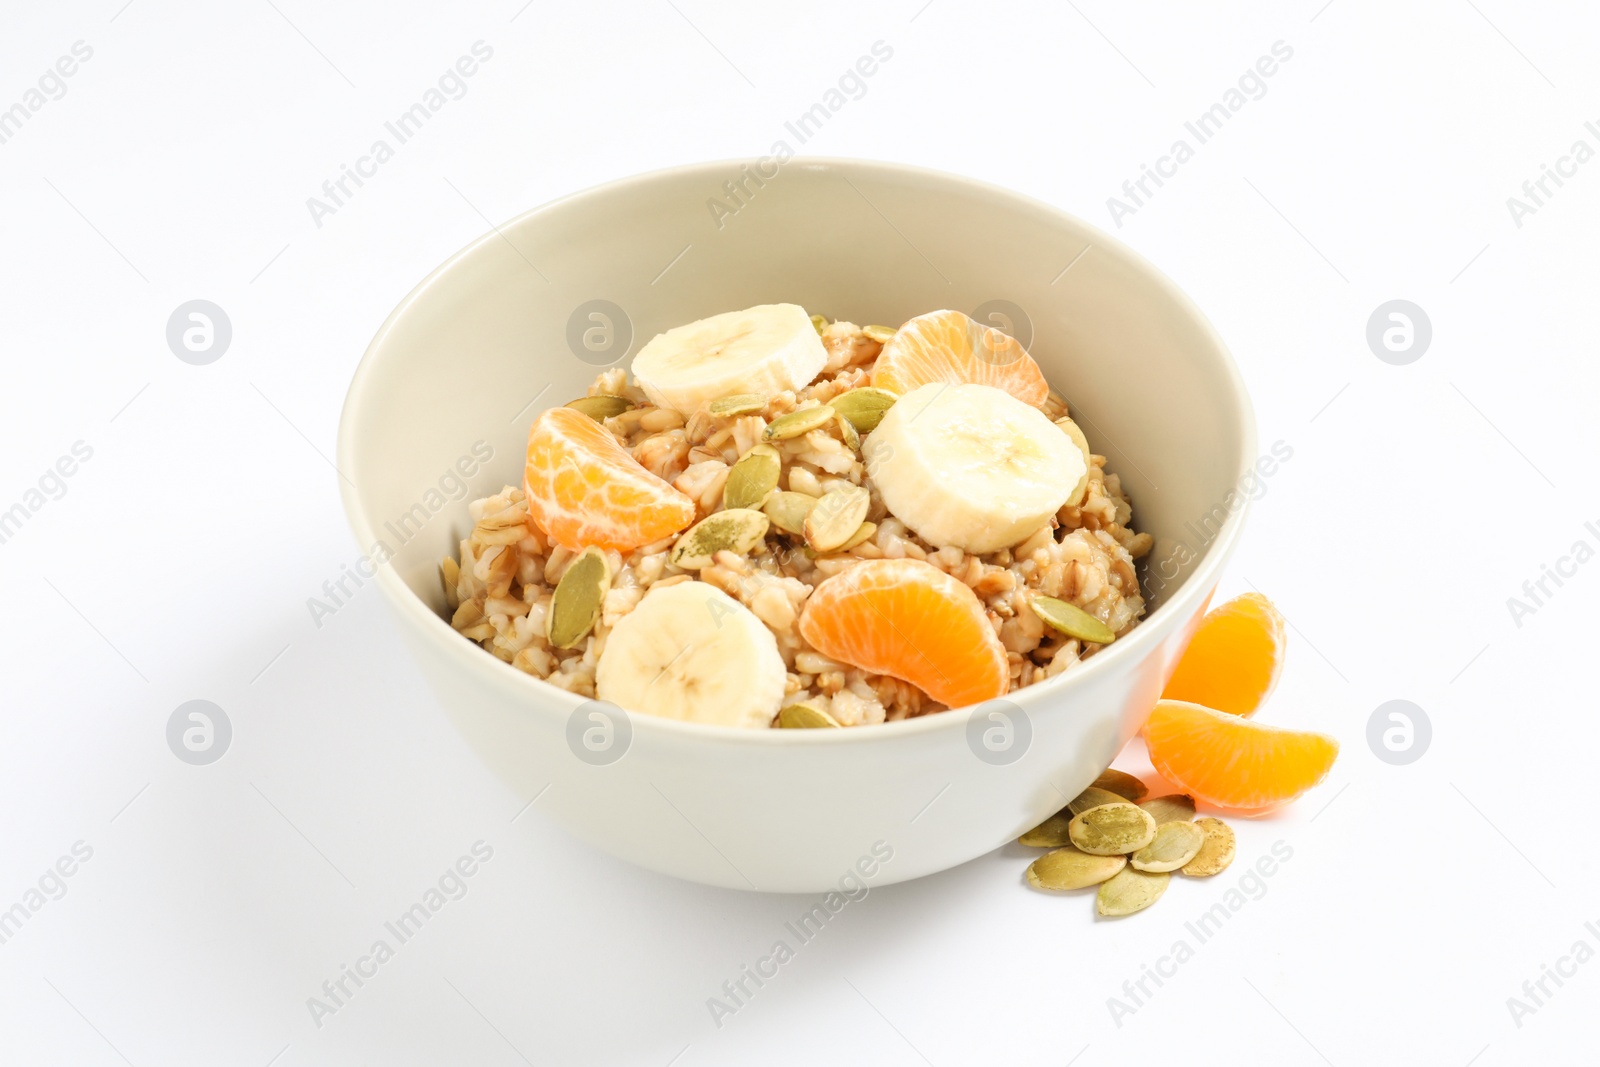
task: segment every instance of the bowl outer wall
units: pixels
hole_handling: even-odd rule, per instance
[[[1046,205],[967,179],[900,166],[840,160],[796,160],[724,225],[748,224],[765,249],[803,229],[808,236],[776,269],[738,270],[750,242],[720,245],[695,193],[711,194],[741,163],[704,164],[627,179],[531,211],[466,247],[416,288],[382,326],[355,375],[341,423],[339,449],[345,507],[360,546],[396,541],[394,560],[375,568],[413,654],[462,736],[521,798],[539,795],[538,810],[609,852],[654,870],[713,885],[770,891],[813,891],[831,887],[880,841],[895,852],[871,879],[879,885],[944,869],[989,851],[1063,805],[1105,766],[1148,715],[1236,542],[1249,501],[1236,501],[1204,544],[1189,532],[1246,474],[1255,460],[1254,420],[1237,369],[1199,311],[1159,272],[1107,235]],[[512,669],[456,635],[442,618],[436,562],[468,528],[463,504],[455,501],[423,518],[403,543],[388,534],[439,472],[468,455],[471,426],[485,426],[493,456],[466,479],[473,497],[520,478],[520,439],[537,410],[582,391],[597,370],[562,352],[569,309],[593,297],[618,294],[634,324],[633,352],[658,329],[732,307],[785,298],[868,322],[875,288],[895,315],[978,302],[1006,289],[1001,273],[1052,276],[1087,246],[1076,290],[1020,285],[1034,318],[1035,354],[1134,494],[1137,526],[1148,513],[1160,516],[1152,559],[1173,570],[1138,629],[1066,676],[1009,695],[1033,734],[1021,759],[997,766],[975,756],[964,710],[859,731],[738,731],[631,716],[631,747],[609,766],[586,765],[568,747],[568,724],[585,701]],[[822,283],[794,273],[867,224],[881,228],[862,276],[834,266]],[[466,411],[444,391],[453,373],[472,383],[484,366],[516,376],[530,364],[542,371],[472,395]],[[673,257],[688,261],[696,241],[709,248],[702,264],[680,263],[688,283],[659,292],[639,279]],[[1115,337],[1130,365],[1093,382],[1073,350],[1104,350]],[[970,237],[992,226],[1004,239],[963,256],[937,239],[949,229]],[[1161,420],[1119,401],[1118,384],[1171,415]],[[626,285],[606,283],[608,273],[639,275]],[[946,278],[929,256],[957,265]],[[918,237],[890,247],[902,227]],[[441,408],[459,425],[441,430]]]

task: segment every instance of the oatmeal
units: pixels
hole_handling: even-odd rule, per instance
[[[898,348],[894,368],[884,366],[885,349],[924,319],[958,314],[938,311],[894,332],[836,321],[811,332],[820,354],[787,333],[775,341],[792,345],[738,394],[654,356],[651,343],[636,359],[634,380],[620,367],[599,374],[582,401],[533,428],[527,482],[469,504],[473,527],[441,569],[454,628],[512,666],[584,697],[610,699],[631,711],[739,725],[778,725],[778,710],[799,705],[842,727],[913,717],[1016,690],[1068,671],[1103,647],[1101,630],[1062,627],[1060,601],[1119,638],[1137,624],[1145,608],[1134,566],[1152,542],[1132,529],[1132,504],[1102,455],[1090,453],[1060,394],[1031,379],[1020,386],[998,374],[1032,359],[1005,335],[979,334],[961,379]],[[582,610],[592,598],[592,625],[567,648],[551,642],[551,601],[568,569],[583,552],[598,560],[564,596]],[[625,621],[660,592],[690,581],[711,587],[663,605],[649,626]],[[974,498],[976,485],[1005,485],[1004,508]],[[674,632],[708,614],[701,637],[682,631],[684,649],[673,655]],[[930,332],[937,357],[961,346]],[[709,706],[741,706],[734,719]],[[822,362],[808,377],[801,356]]]

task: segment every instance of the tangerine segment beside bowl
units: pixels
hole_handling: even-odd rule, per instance
[[[1200,801],[1245,814],[1259,814],[1294,799],[1321,782],[1333,764],[1340,748],[1336,739],[1321,733],[1296,731],[1255,722],[1193,703],[1162,699],[1158,702],[1144,729],[1151,764],[1163,776]]]
[[[560,407],[544,411],[532,424],[527,451],[524,486],[532,521],[556,544],[573,551],[592,545],[626,552],[678,532],[695,520],[695,505],[690,498],[643,467],[603,425],[572,408]]]
[[[1189,702],[1247,718],[1255,713],[1275,688],[1282,670],[1286,645],[1285,620],[1266,596],[1251,592],[1232,599],[1205,615],[1161,696],[1165,699]]]
[[[993,699],[1008,692],[1010,673],[1007,656],[978,598],[968,586],[930,564],[913,559],[880,559],[860,563],[819,583],[807,601],[799,623],[801,636],[824,655],[870,672],[890,675],[916,686],[934,700],[953,708]]]
[[[884,346],[873,369],[872,385],[903,395],[922,385],[936,382],[980,384],[1003,389],[1021,401],[1036,407],[1045,404],[1050,388],[1041,369],[1020,343],[1005,333],[978,322],[958,311],[940,310],[915,317],[904,324]]]

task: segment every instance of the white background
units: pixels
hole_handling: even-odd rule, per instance
[[[0,951],[0,1060],[8,1064],[435,1064],[1056,1063],[1491,1064],[1588,1062],[1600,962],[1587,963],[1518,1027],[1506,1002],[1600,923],[1587,781],[1595,748],[1593,562],[1516,626],[1505,602],[1600,521],[1595,455],[1597,161],[1516,227],[1505,202],[1600,119],[1592,11],[1499,1],[996,5],[954,0],[774,7],[695,0],[610,5],[104,1],[8,8],[0,38],[0,109],[82,39],[94,55],[0,151],[5,218],[0,286],[0,510],[12,506],[80,439],[94,455],[0,550],[5,712],[0,743],[0,909],[11,906],[80,839],[94,854]],[[306,602],[355,558],[329,462],[344,388],[368,339],[401,295],[490,222],[607,179],[686,161],[760,155],[878,39],[894,56],[804,150],[926,164],[1017,188],[1113,230],[1186,287],[1232,346],[1256,400],[1262,439],[1295,449],[1255,510],[1221,596],[1259,586],[1293,623],[1285,678],[1263,718],[1336,733],[1344,752],[1327,783],[1279,817],[1239,825],[1240,861],[1222,879],[1178,882],[1152,911],[1095,923],[1089,898],[1027,891],[1020,846],[853,903],[720,1030],[705,1001],[765,951],[811,900],[712,890],[644,873],[574,842],[488,776],[441,718],[370,586],[318,628]],[[455,900],[319,1029],[307,1001],[480,838],[495,852]],[[305,205],[480,38],[494,55],[427,127],[319,229]],[[1294,55],[1149,203],[1115,229],[1105,203],[1281,39]],[[1107,1005],[1279,840],[1294,853],[1219,933],[1119,1027]],[[1417,302],[1433,321],[1432,347],[1407,367],[1381,363],[1364,341],[1372,309],[1395,297]],[[1432,747],[1408,767],[1381,763],[1365,742],[1372,709],[1397,697],[1417,702],[1433,721]],[[197,697],[224,707],[235,736],[219,763],[190,767],[167,748],[167,717]],[[191,367],[166,347],[167,316],[196,297],[224,307],[235,335],[220,361]]]

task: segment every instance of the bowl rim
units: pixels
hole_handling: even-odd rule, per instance
[[[1254,408],[1234,356],[1203,312],[1175,282],[1132,247],[1086,220],[1035,197],[979,179],[933,168],[854,157],[798,156],[783,165],[809,171],[850,170],[954,188],[1067,220],[1093,234],[1095,247],[1115,253],[1140,271],[1197,326],[1222,357],[1222,369],[1244,422],[1236,470],[1240,479],[1254,465],[1258,446]],[[655,169],[604,182],[556,198],[519,214],[468,242],[436,267],[395,306],[373,336],[354,371],[340,415],[336,454],[340,471],[354,471],[356,423],[376,386],[380,351],[401,319],[456,266],[486,244],[502,240],[504,230],[585,199],[611,196],[666,179],[701,174],[714,178],[751,161],[720,159]],[[1252,506],[1246,493],[1241,507],[1229,513],[1196,569],[1128,635],[1070,671],[998,697],[1023,709],[1026,714],[1070,714],[1070,694],[1110,671],[1151,654],[1159,641],[1157,624],[1186,614],[1214,589]],[[388,560],[377,566],[375,580],[403,621],[460,665],[534,713],[570,716],[575,709],[598,700],[567,691],[511,666],[460,635],[402,580]],[[749,745],[874,744],[941,730],[962,731],[977,704],[862,728],[834,730],[765,730],[678,721],[640,713],[626,713],[633,733],[659,734],[663,740],[700,740]],[[362,551],[376,541],[374,528],[361,507],[354,480],[338,479],[346,519]]]

